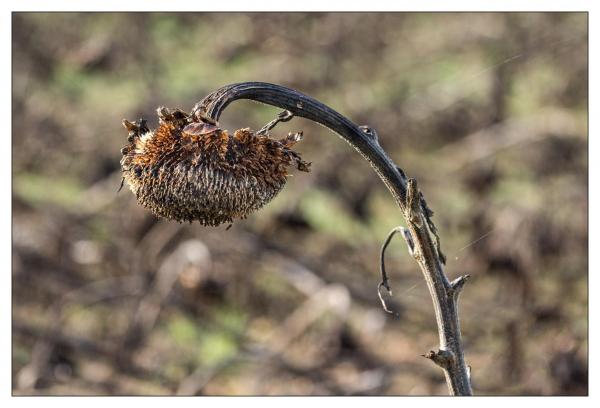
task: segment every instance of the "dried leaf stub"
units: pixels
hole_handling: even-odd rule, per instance
[[[238,130],[231,135],[214,123],[199,121],[179,110],[171,111],[161,106],[158,110],[160,121],[157,129],[149,131],[143,119],[133,123],[124,120],[123,125],[129,131],[128,144],[122,150],[123,157],[121,161],[123,177],[141,205],[151,210],[155,215],[180,222],[197,220],[203,225],[217,226],[223,223],[230,223],[237,218],[244,218],[252,212],[261,208],[279,193],[287,181],[289,167],[293,166],[302,171],[309,171],[310,164],[302,160],[299,154],[290,148],[301,139],[302,133],[292,134],[281,140],[275,140],[263,135],[258,135],[248,128]]]

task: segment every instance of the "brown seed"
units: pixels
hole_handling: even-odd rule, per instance
[[[192,123],[188,125],[183,128],[183,132],[189,135],[194,135],[198,136],[203,135],[207,135],[216,131],[221,130],[216,126],[211,124],[205,123],[199,123],[195,122],[197,123]]]
[[[130,132],[133,132],[138,130],[138,128],[134,123],[130,122],[126,119],[123,119],[122,123],[125,128]]]

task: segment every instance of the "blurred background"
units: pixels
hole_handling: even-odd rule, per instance
[[[467,273],[472,276],[459,305],[467,363],[471,366],[474,391],[480,395],[587,395],[588,209],[587,144],[588,62],[587,15],[583,13],[405,13],[107,14],[17,13],[13,15],[13,200],[12,373],[14,394],[249,395],[447,395],[443,372],[420,355],[439,346],[433,307],[421,273],[400,237],[391,244],[386,257],[399,318],[384,313],[377,297],[379,248],[389,230],[404,221],[387,190],[362,157],[328,130],[300,118],[276,127],[274,137],[303,129],[305,137],[298,150],[313,164],[311,174],[295,173],[284,190],[266,208],[226,230],[158,220],[139,205],[127,187],[117,194],[121,178],[119,162],[127,134],[120,120],[144,117],[155,127],[158,105],[187,110],[212,90],[231,82],[266,81],[293,87],[326,103],[355,122],[375,127],[384,150],[418,183],[435,215],[450,278]],[[223,128],[260,127],[277,115],[278,109],[241,100],[229,106],[221,121]]]

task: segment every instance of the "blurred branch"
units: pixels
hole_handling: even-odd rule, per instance
[[[509,119],[491,126],[484,128],[465,137],[456,142],[449,144],[440,149],[436,154],[442,157],[450,157],[454,158],[445,165],[449,166],[448,171],[453,172],[461,170],[466,166],[475,162],[486,159],[502,151],[522,144],[535,142],[549,136],[557,136],[567,138],[578,137],[586,134],[586,130],[581,128],[580,124],[576,117],[567,111],[560,109],[547,109],[535,115],[523,118]]]
[[[49,330],[18,322],[12,322],[12,329],[15,335],[35,339],[38,344],[43,344],[43,351],[36,352],[34,357],[43,355],[48,358],[54,347],[64,347],[80,354],[84,359],[91,360],[96,359],[109,363],[116,373],[140,379],[160,381],[163,386],[172,387],[176,385],[173,380],[159,371],[148,369],[132,361],[128,366],[122,367],[115,364],[115,349],[114,345],[101,340],[93,340],[67,333],[60,330]],[[38,371],[28,373],[22,370],[19,380],[21,383],[17,389],[21,391],[32,389],[39,377]],[[40,370],[45,370],[48,363],[38,357],[34,367]]]
[[[180,244],[162,263],[156,274],[153,284],[145,293],[137,305],[137,309],[131,318],[128,330],[123,339],[123,346],[121,350],[121,356],[126,362],[133,349],[140,346],[155,325],[180,274],[185,270],[191,268],[197,268],[204,272],[210,267],[211,260],[209,251],[200,240],[188,240]]]
[[[297,290],[307,296],[309,296],[326,285],[333,283],[342,283],[349,292],[354,302],[358,300],[366,305],[372,305],[372,292],[363,285],[354,285],[355,277],[348,278],[341,275],[335,277],[318,276],[314,271],[319,269],[320,263],[313,263],[308,259],[304,259],[299,263],[297,255],[286,246],[275,240],[270,240],[261,235],[252,233],[244,230],[245,240],[251,247],[254,252],[264,254],[271,265],[274,262],[282,264],[280,270],[284,278]],[[397,312],[402,310],[402,305],[398,302],[391,302],[391,300],[387,302],[392,305]]]
[[[37,333],[32,329],[13,321],[13,330],[25,333],[38,338],[33,348],[31,361],[17,373],[17,389],[29,389],[34,387],[37,381],[41,378],[48,367],[54,347],[60,343],[69,343],[73,348],[88,351],[94,354],[109,354],[105,352],[100,352],[101,347],[88,342],[84,339],[78,339],[62,334],[62,328],[64,324],[65,316],[64,312],[69,305],[76,304],[90,305],[111,298],[134,295],[143,289],[143,283],[136,275],[120,278],[110,278],[92,282],[67,293],[57,300],[48,308],[46,320],[50,323],[44,332]]]
[[[392,194],[406,221],[414,245],[413,256],[421,268],[429,289],[434,304],[440,341],[440,350],[431,356],[442,356],[446,358],[432,358],[444,371],[451,395],[471,395],[472,391],[467,367],[464,360],[456,298],[453,294],[457,289],[449,282],[443,271],[444,258],[439,248],[439,240],[434,226],[430,218],[433,214],[429,209],[414,179],[408,179],[402,170],[396,166],[381,147],[375,132],[367,127],[359,127],[337,112],[316,100],[292,89],[267,83],[247,82],[222,87],[209,95],[193,107],[192,115],[197,121],[206,116],[216,121],[231,102],[240,99],[249,99],[286,109],[296,116],[303,117],[321,124],[336,132],[360,153],[371,165]]]

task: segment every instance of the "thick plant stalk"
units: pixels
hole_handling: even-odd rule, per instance
[[[428,207],[414,179],[406,177],[403,171],[393,163],[379,144],[376,133],[370,128],[363,126],[359,127],[342,115],[317,100],[292,89],[273,84],[257,82],[246,82],[225,86],[215,91],[196,104],[192,112],[196,117],[210,118],[217,121],[224,110],[231,102],[240,99],[253,100],[288,110],[296,116],[303,117],[324,125],[339,135],[357,150],[371,165],[390,191],[398,205],[406,221],[412,244],[411,254],[420,266],[433,301],[439,334],[439,350],[427,352],[424,356],[432,361],[443,369],[451,395],[472,395],[469,370],[466,365],[462,346],[457,303],[459,295],[469,275],[462,276],[450,282],[444,274],[443,266],[445,259],[441,251],[435,226],[431,220],[432,212]]]

